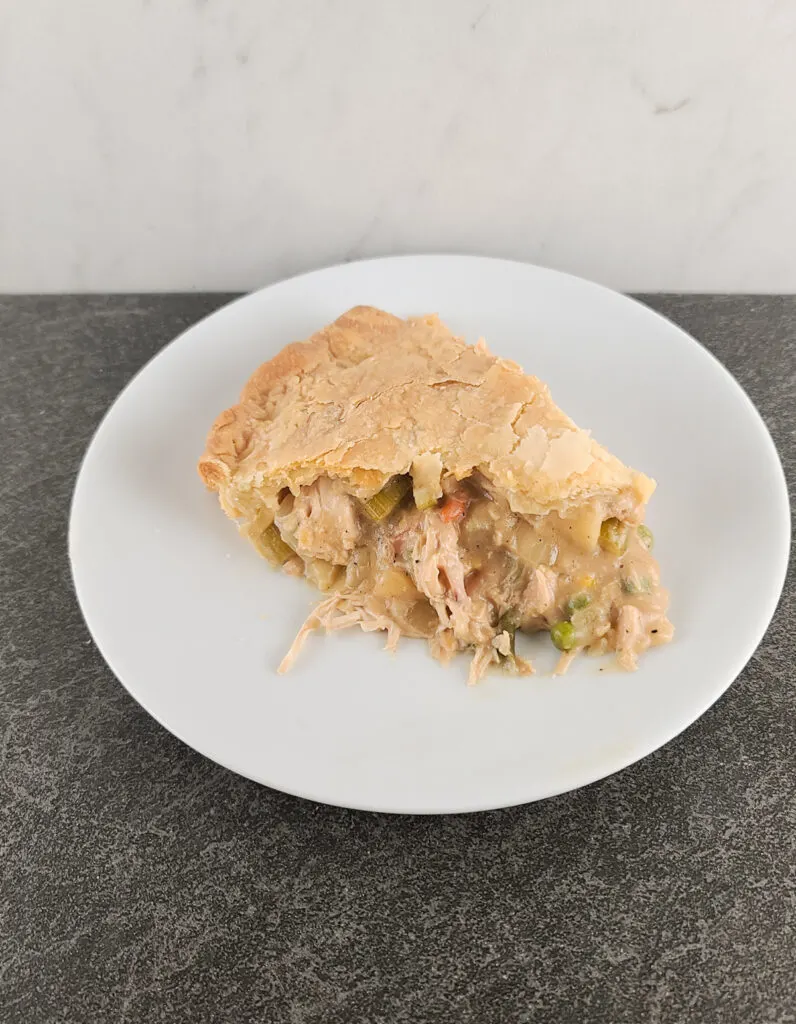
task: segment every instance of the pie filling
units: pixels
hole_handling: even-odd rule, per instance
[[[388,648],[394,648],[401,636],[428,638],[435,656],[446,662],[457,650],[473,651],[469,682],[475,683],[492,663],[518,673],[530,673],[531,665],[515,653],[515,631],[547,631],[562,655],[557,671],[562,672],[576,652],[616,652],[621,667],[635,669],[638,655],[651,646],[670,641],[674,630],[666,615],[668,595],[659,585],[659,569],[651,553],[652,535],[646,526],[604,517],[599,501],[564,515],[527,516],[515,514],[478,474],[463,481],[442,477],[436,494],[420,492],[409,476],[393,478],[377,496],[365,502],[347,493],[342,483],[324,476],[295,495],[284,489],[274,518],[262,513],[243,529],[263,554],[291,574],[302,574],[329,596],[311,613],[279,669],[288,670],[308,633],[319,627],[331,631],[358,625],[364,630],[386,630]]]

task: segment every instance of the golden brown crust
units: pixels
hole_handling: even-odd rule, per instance
[[[515,511],[538,515],[600,501],[606,514],[634,518],[653,490],[653,481],[625,466],[581,430],[554,404],[545,385],[511,362],[493,357],[482,343],[472,347],[455,337],[435,315],[403,320],[370,306],[355,307],[307,340],[291,344],[257,370],[244,387],[239,404],[221,414],[213,425],[198,469],[206,484],[217,491],[227,513],[248,518],[255,502],[273,504],[281,487],[296,489],[323,474],[342,479],[360,497],[374,493],[394,474],[409,472],[414,461],[429,453],[438,453],[446,470],[462,478],[477,470],[506,494]]]

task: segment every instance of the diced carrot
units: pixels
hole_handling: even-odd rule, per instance
[[[466,499],[452,495],[450,495],[445,500],[439,509],[440,516],[444,522],[449,523],[454,522],[462,518],[467,510],[468,502]]]

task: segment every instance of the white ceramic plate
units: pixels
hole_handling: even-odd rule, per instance
[[[769,434],[749,399],[716,360],[677,327],[638,303],[590,282],[538,267],[483,258],[418,256],[354,263],[300,276],[238,300],[186,331],[146,366],[115,402],[93,439],[78,478],[70,523],[70,551],[77,594],[89,628],[109,665],[135,699],[166,728],[201,753],[239,773],[280,790],[332,804],[394,812],[457,812],[506,806],[539,799],[595,781],[643,757],[679,733],[711,705],[740,672],[764,633],[782,588],[789,547],[789,513],[783,474]],[[289,341],[305,337],[354,304],[374,304],[401,315],[438,311],[453,330],[474,341],[482,334],[496,353],[513,359],[548,382],[558,403],[620,458],[659,480],[648,514],[677,632],[674,643],[645,655],[635,675],[612,670],[610,660],[583,657],[563,679],[549,676],[555,653],[545,637],[531,643],[539,675],[520,679],[492,675],[474,689],[466,686],[467,657],[443,670],[420,642],[406,641],[395,657],[382,650],[382,635],[357,632],[311,637],[293,672],[281,678],[274,670],[316,597],[307,584],[272,571],[242,539],[201,484],[194,467],[213,417],[233,403],[251,371]]]

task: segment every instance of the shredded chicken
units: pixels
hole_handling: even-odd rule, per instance
[[[636,670],[638,654],[649,646],[649,641],[643,627],[643,620],[642,615],[638,608],[630,604],[626,604],[619,610],[616,629],[616,646],[619,664],[628,671]]]
[[[371,595],[359,593],[345,595],[335,594],[320,603],[309,615],[300,629],[289,650],[278,667],[278,673],[283,674],[291,668],[310,634],[318,628],[323,628],[327,634],[358,625],[365,632],[383,630],[387,632],[386,648],[392,651],[396,650],[401,634],[400,628]]]
[[[522,614],[525,621],[543,618],[548,615],[554,609],[556,602],[556,575],[549,567],[538,567],[531,572],[530,579],[523,593],[521,601]]]
[[[512,654],[512,638],[509,632],[504,630],[495,637],[492,642],[492,646],[497,650],[499,654],[508,659]]]
[[[490,665],[499,663],[500,659],[499,655],[496,649],[489,644],[477,648],[471,662],[468,678],[468,685],[475,685],[486,673]]]
[[[293,539],[295,549],[303,556],[322,559],[336,565],[346,565],[361,536],[361,528],[354,499],[342,490],[340,484],[322,476],[311,486],[302,488],[300,494],[286,503],[287,511],[277,513],[275,521],[282,535]]]
[[[490,620],[490,610],[485,601],[472,601],[465,587],[465,568],[455,524],[443,522],[435,512],[427,512],[417,522],[414,536],[404,546],[406,566],[419,591],[426,596],[438,614],[442,625],[451,629],[456,640],[463,645],[489,643],[494,633],[494,628]]]
[[[441,627],[432,639],[431,637],[430,646],[432,655],[443,664],[447,665],[459,649],[452,632]]]
[[[561,676],[566,673],[570,665],[575,659],[579,652],[576,650],[566,652],[562,653],[556,664],[553,672],[553,676]]]
[[[666,595],[658,587],[658,572],[647,545],[633,532],[626,553],[618,556],[593,545],[585,550],[573,533],[585,533],[580,519],[571,524],[554,515],[522,518],[485,490],[481,497],[462,492],[457,481],[441,481],[452,514],[442,507],[420,511],[412,505],[374,523],[365,518],[360,503],[347,494],[340,483],[323,478],[283,501],[274,521],[287,544],[297,553],[284,564],[285,571],[305,573],[320,586],[336,590],[309,615],[278,670],[288,671],[312,630],[331,632],[359,625],[364,631],[385,630],[388,649],[395,649],[401,636],[427,637],[434,657],[446,664],[455,652],[469,649],[473,654],[468,681],[473,685],[496,663],[512,674],[531,674],[533,666],[515,653],[514,630],[554,630],[558,644],[561,627],[567,627],[567,643],[554,674],[563,674],[578,652],[616,650],[621,666],[633,670],[640,652],[671,639],[673,629],[665,615]]]

